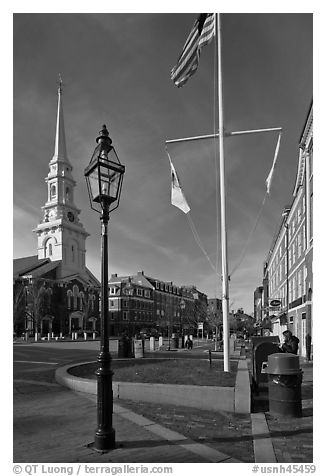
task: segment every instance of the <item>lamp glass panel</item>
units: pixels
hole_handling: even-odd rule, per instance
[[[120,175],[117,171],[111,170],[104,166],[100,166],[101,186],[101,194],[111,198],[112,199],[116,200],[118,195]]]
[[[97,167],[88,175],[89,183],[92,195],[92,200],[95,200],[99,198],[99,182],[98,171]]]

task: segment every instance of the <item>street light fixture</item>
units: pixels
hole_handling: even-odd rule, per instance
[[[180,316],[180,325],[181,343],[181,347],[184,348],[184,344],[183,327],[183,321],[185,306],[186,306],[183,297],[180,301],[180,307],[181,311]]]
[[[109,322],[108,299],[108,223],[110,213],[118,207],[120,198],[122,183],[125,167],[121,165],[105,125],[104,124],[96,140],[97,144],[89,164],[84,173],[87,185],[91,208],[101,214],[101,286],[101,333],[100,352],[98,356],[99,367],[96,372],[97,378],[97,427],[93,446],[96,451],[105,452],[115,448],[115,431],[112,426],[113,403],[111,357],[109,350]]]

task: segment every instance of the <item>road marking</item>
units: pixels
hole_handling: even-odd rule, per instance
[[[14,385],[17,384],[29,384],[41,386],[60,387],[61,387],[59,384],[55,383],[45,382],[32,380],[22,379],[14,379]]]
[[[33,361],[19,360],[15,360],[12,362],[16,363],[20,363],[35,364],[53,365],[58,365],[58,363],[56,362],[47,362]]]

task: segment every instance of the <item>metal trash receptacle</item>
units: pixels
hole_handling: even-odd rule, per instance
[[[268,377],[266,373],[262,371],[262,366],[264,362],[267,362],[268,357],[270,354],[279,353],[280,351],[278,344],[279,340],[278,336],[271,336],[267,337],[252,337],[252,374],[254,390],[258,393],[260,384],[268,385]]]
[[[288,353],[276,353],[268,356],[268,363],[266,371],[268,375],[269,403],[269,413],[274,414],[295,417],[302,417],[302,398],[301,393],[302,375],[303,373],[300,367],[299,356]]]

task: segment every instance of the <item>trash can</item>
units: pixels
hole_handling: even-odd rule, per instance
[[[121,358],[128,358],[132,357],[132,345],[130,337],[124,336],[120,338],[118,344],[118,357]]]
[[[269,395],[269,410],[271,414],[283,415],[293,417],[302,417],[302,404],[301,391],[302,377],[303,371],[300,369],[299,356],[288,353],[274,353],[268,357],[268,363],[267,367]]]
[[[272,354],[279,353],[280,351],[278,344],[279,340],[278,336],[271,336],[269,337],[252,337],[251,341],[252,347],[252,382],[254,391],[258,394],[259,392],[259,387],[263,386],[268,385],[268,378],[266,373],[262,372],[264,363],[267,362],[268,356]]]
[[[179,338],[175,335],[177,334],[172,334],[171,338],[170,339],[170,349],[177,349],[179,346]]]

